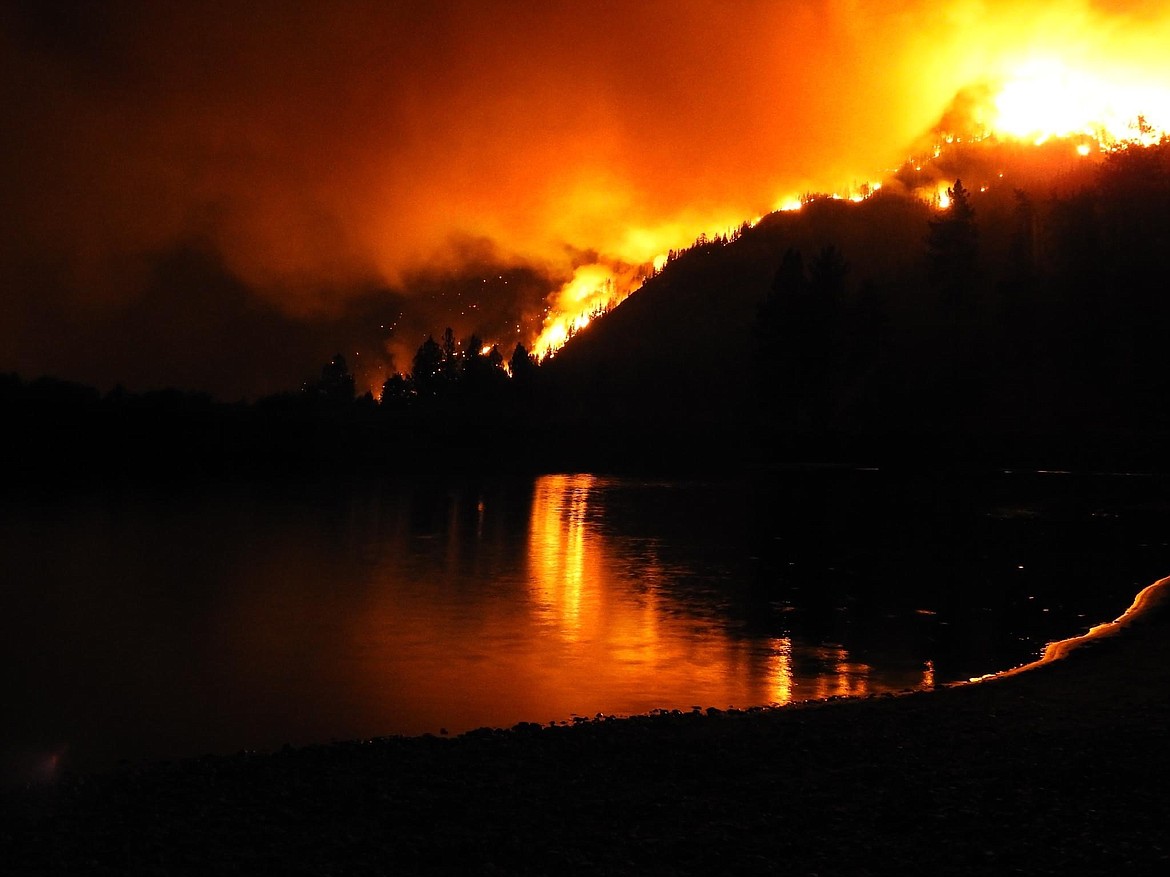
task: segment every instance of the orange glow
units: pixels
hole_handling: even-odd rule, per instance
[[[588,581],[591,586],[598,575],[599,558],[596,551],[586,553],[585,516],[593,475],[552,476],[539,482],[534,500],[530,530],[530,553],[533,602],[548,618],[561,635],[571,641],[578,639],[583,626],[582,611],[583,589]],[[597,592],[591,587],[591,598]]]
[[[805,203],[822,198],[827,198],[833,200],[846,200],[852,203],[860,203],[882,190],[882,182],[866,182],[855,188],[838,189],[826,194],[820,194],[808,193],[802,196],[789,195],[781,198],[775,202],[774,209],[781,212],[795,212],[801,210]]]
[[[614,6],[602,27],[588,4],[546,4],[515,21],[484,4],[392,4],[358,1],[324,15],[319,4],[298,5],[279,16],[206,16],[189,4],[152,4],[137,17],[102,16],[111,58],[94,77],[70,51],[45,52],[2,15],[9,158],[3,187],[13,228],[0,255],[4,277],[24,277],[29,264],[66,265],[44,323],[87,324],[89,312],[149,301],[151,258],[200,242],[215,268],[280,316],[311,325],[355,315],[373,296],[402,298],[402,321],[363,349],[362,359],[381,357],[386,374],[407,366],[421,339],[452,324],[459,334],[550,352],[595,314],[615,304],[700,235],[722,235],[766,206],[798,210],[803,192],[863,201],[862,180],[881,179],[916,149],[920,195],[930,200],[946,148],[990,136],[1033,143],[1068,137],[1070,158],[1090,157],[1118,141],[1157,139],[1170,123],[1170,11],[1165,4],[1092,0],[909,0],[901,4],[831,0],[716,5],[652,0]],[[29,310],[14,306],[0,325],[0,351],[17,350],[2,367],[37,373],[89,373],[95,382],[134,380],[84,345],[30,338]],[[488,264],[529,268],[541,281],[524,292],[498,284],[475,303],[435,287],[465,279]],[[248,371],[287,369],[294,354],[274,343],[220,377],[224,390]],[[931,137],[959,93],[973,89],[968,124]],[[207,369],[198,343],[168,349],[185,367]],[[42,302],[45,285],[29,279],[5,298]],[[145,332],[180,325],[178,306]],[[209,297],[216,284],[193,284]]]
[[[1170,120],[1170,88],[1159,85],[1160,70],[1149,65],[1128,72],[1116,63],[1102,63],[1101,68],[1080,68],[1061,61],[1058,53],[1027,55],[1024,61],[1014,61],[1014,36],[1005,38],[1000,59],[989,64],[994,73],[981,77],[982,85],[964,84],[971,93],[983,96],[967,108],[968,133],[942,132],[927,157],[910,160],[916,172],[943,156],[946,148],[965,142],[992,139],[1042,144],[1054,139],[1081,138],[1069,147],[1079,156],[1086,157],[1124,142],[1152,143],[1164,136],[1163,120]],[[573,276],[552,298],[542,330],[532,346],[540,358],[550,355],[597,316],[614,306],[639,287],[642,278],[618,273],[602,262],[577,268]],[[642,253],[654,248],[685,248],[695,237],[687,238],[684,223],[650,232],[643,228],[628,232],[621,251]],[[774,202],[775,211],[798,212],[808,201],[823,198],[860,203],[882,190],[883,182],[873,181],[849,188],[838,187],[824,194],[787,195]],[[945,180],[917,193],[942,211],[949,208],[952,200],[947,190],[954,180]],[[654,271],[663,269],[667,259],[662,254],[653,258]],[[987,192],[985,183],[977,191]]]
[[[1137,622],[1142,613],[1164,607],[1170,598],[1170,576],[1158,580],[1141,590],[1126,611],[1114,621],[1093,626],[1085,633],[1065,639],[1048,643],[1041,657],[1037,660],[1013,669],[968,679],[973,683],[994,678],[1010,677],[1064,659],[1077,650],[1098,640],[1111,638],[1120,634],[1128,627]]]
[[[548,666],[544,672],[558,693],[549,700],[562,701],[566,693],[594,688],[629,689],[642,699],[661,697],[657,705],[666,708],[687,707],[696,703],[724,707],[730,704],[710,701],[712,690],[727,691],[728,680],[737,680],[727,695],[735,706],[781,704],[820,697],[869,694],[869,666],[852,661],[844,648],[799,646],[787,637],[772,639],[767,650],[754,649],[743,640],[664,610],[670,601],[661,595],[668,575],[653,557],[638,550],[637,588],[630,589],[630,549],[605,533],[601,524],[606,506],[606,481],[587,475],[552,475],[537,480],[529,531],[529,604],[539,626],[584,661],[577,665]]]
[[[869,685],[868,676],[871,668],[867,665],[850,662],[847,650],[838,646],[824,646],[816,650],[817,657],[828,664],[832,668],[832,672],[824,674],[818,677],[815,688],[816,697],[821,698],[845,696],[863,696],[869,693]]]
[[[995,95],[989,129],[999,135],[1041,144],[1050,139],[1086,135],[1107,144],[1136,139],[1146,143],[1154,142],[1170,121],[1170,89],[1147,71],[1126,71],[1111,67],[1097,69],[1070,66],[1057,57],[1037,57],[1013,66]],[[1144,119],[1146,130],[1138,130],[1139,117]]]
[[[918,104],[891,100],[889,90],[864,109],[849,101],[856,117],[825,128],[835,135],[821,140],[805,129],[800,140],[812,146],[799,178],[805,195],[786,194],[772,202],[774,211],[798,211],[810,200],[823,197],[859,203],[883,189],[879,180],[845,186],[839,181],[881,168],[873,159],[893,156],[894,134],[910,144],[916,123],[921,131],[938,120],[957,93],[970,94],[961,129],[943,130],[911,165],[935,180],[916,193],[940,209],[948,209],[953,174],[939,175],[935,168],[948,148],[990,138],[1036,144],[1066,138],[1075,156],[1087,157],[1123,142],[1155,143],[1170,123],[1170,63],[1162,47],[1170,36],[1170,13],[1146,19],[1108,16],[1082,1],[991,3],[976,14],[962,5],[942,3],[937,14],[948,23],[934,34],[943,38],[918,44],[899,57],[896,69],[908,71],[904,86],[917,94]],[[687,247],[702,234],[713,234],[712,212],[728,217],[727,203],[657,221],[638,215],[627,232],[607,234],[609,259],[576,270],[572,278],[551,298],[548,314],[534,348],[543,358],[596,317],[639,287],[641,278],[617,277],[608,265],[653,262],[655,271],[665,267],[662,251]],[[891,21],[855,5],[833,5],[833,20],[853,20],[858,32],[881,30]],[[834,94],[850,93],[842,85],[849,73],[822,71]],[[629,198],[611,194],[606,206],[619,211],[632,205]],[[597,203],[598,190],[575,189],[584,204]],[[859,136],[860,119],[875,112],[866,136]],[[760,186],[776,180],[776,175],[760,172],[756,179]],[[977,181],[975,191],[987,191],[986,181]],[[791,175],[781,191],[793,192]]]
[[[602,264],[589,264],[577,268],[572,278],[550,298],[549,309],[539,336],[532,342],[532,350],[538,358],[542,359],[561,347],[572,335],[586,327],[593,318],[614,306],[639,285],[628,271],[620,272]]]
[[[792,641],[788,638],[781,638],[772,640],[773,650],[768,662],[767,674],[771,697],[770,702],[783,705],[792,702],[794,698],[794,688],[792,658]]]
[[[741,223],[722,216],[717,220],[700,227],[697,238],[686,224],[672,224],[654,229],[640,228],[629,231],[625,237],[628,248],[622,248],[639,259],[636,263],[623,258],[598,261],[576,267],[571,278],[549,297],[541,330],[529,347],[540,360],[553,354],[575,334],[588,326],[592,320],[610,310],[639,288],[649,272],[663,270],[668,260],[666,250],[684,248],[698,241],[716,242],[732,236]]]

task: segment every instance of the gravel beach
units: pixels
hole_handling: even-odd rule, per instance
[[[142,766],[6,793],[0,839],[4,874],[659,874],[704,873],[852,874],[1040,874],[1161,872],[1170,860],[1170,757],[1170,579],[1143,591],[1140,607],[1076,645],[1051,648],[1051,659],[979,682],[900,696],[819,702],[744,712],[701,711],[474,732],[455,738],[395,738]]]

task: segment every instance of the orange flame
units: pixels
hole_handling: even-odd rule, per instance
[[[549,297],[541,331],[531,345],[532,351],[540,360],[552,355],[574,335],[588,326],[594,319],[615,307],[642,285],[647,276],[664,268],[668,260],[667,249],[682,249],[696,241],[718,242],[734,237],[736,227],[755,225],[762,217],[757,216],[745,223],[716,222],[707,224],[697,237],[684,225],[674,225],[653,230],[637,229],[628,233],[632,252],[642,255],[660,247],[662,251],[638,264],[630,264],[621,260],[602,260],[576,267],[570,280]]]
[[[1092,72],[1068,65],[1055,55],[1033,54],[1014,61],[1001,60],[992,68],[1000,71],[984,80],[995,84],[974,89],[986,95],[981,104],[973,109],[972,133],[961,136],[952,132],[943,132],[924,157],[909,160],[915,171],[930,177],[929,165],[954,144],[992,139],[1041,145],[1051,140],[1068,140],[1072,155],[1084,158],[1103,152],[1121,143],[1153,144],[1164,138],[1170,121],[1170,87],[1117,67]],[[571,337],[640,287],[645,275],[623,263],[601,261],[576,268],[571,279],[550,297],[543,326],[531,349],[542,359],[554,353]],[[642,255],[657,248],[684,248],[693,237],[682,224],[651,231],[635,229],[626,233],[628,248]],[[775,200],[775,211],[798,211],[809,201],[824,198],[861,203],[882,190],[882,182],[873,181],[820,194],[788,195]],[[947,190],[954,180],[934,178],[915,193],[942,211],[952,202]],[[668,258],[662,251],[652,259],[654,272],[663,269]]]
[[[1014,66],[994,96],[990,129],[999,136],[1031,141],[1038,145],[1050,139],[1086,135],[1106,144],[1135,140],[1148,144],[1156,141],[1170,120],[1170,90],[1143,77],[1135,79],[1119,71],[1089,71],[1070,67],[1057,58],[1036,56]]]
[[[568,339],[584,328],[597,316],[613,307],[641,284],[630,270],[622,271],[600,263],[578,266],[573,276],[552,298],[541,331],[532,348],[537,358],[544,359],[565,344]]]

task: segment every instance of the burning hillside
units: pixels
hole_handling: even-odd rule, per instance
[[[824,198],[858,203],[883,192],[908,193],[944,210],[950,206],[949,187],[960,177],[983,193],[992,187],[1060,186],[1084,179],[1085,164],[1094,165],[1105,153],[1130,146],[1150,146],[1165,138],[1170,119],[1170,85],[1116,66],[1098,72],[1072,68],[1054,56],[1035,56],[1008,66],[1004,73],[961,89],[937,123],[900,167],[885,170],[877,179],[846,186],[827,193],[790,194],[775,201],[775,211],[798,212],[807,202]],[[573,335],[638,289],[648,274],[646,265],[619,271],[597,262],[577,269],[572,279],[550,297],[543,324],[533,348],[541,358],[554,354]],[[697,243],[700,247],[731,227],[701,231]],[[652,258],[653,269],[661,269],[669,257],[666,248]],[[682,241],[671,244],[681,250]]]
[[[653,0],[632,4],[430,2],[190,4],[161,0],[120,4],[7,3],[0,13],[0,79],[8,120],[0,145],[6,202],[0,239],[0,368],[139,387],[172,383],[233,399],[299,383],[336,351],[358,364],[362,390],[405,368],[426,335],[451,326],[457,336],[552,350],[697,240],[724,240],[779,206],[797,207],[819,193],[857,202],[908,185],[932,201],[958,176],[945,163],[975,141],[1045,148],[1068,142],[1075,158],[1091,159],[1145,116],[1139,137],[1157,137],[1167,125],[1169,15],[1162,4],[1133,0],[918,0],[894,5],[866,0],[804,0],[715,4]],[[964,94],[934,139],[910,149],[958,93]],[[204,351],[229,349],[223,362]]]

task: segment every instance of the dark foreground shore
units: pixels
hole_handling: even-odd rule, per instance
[[[0,870],[5,874],[396,874],[435,873],[611,874],[742,873],[813,874],[1040,874],[1161,872],[1170,860],[1170,584],[1147,590],[1143,608],[1058,659],[984,682],[905,696],[819,703],[756,712],[659,715],[558,727],[474,732],[456,739],[416,738],[324,746],[267,755],[200,759],[102,775],[8,795],[0,828]]]

